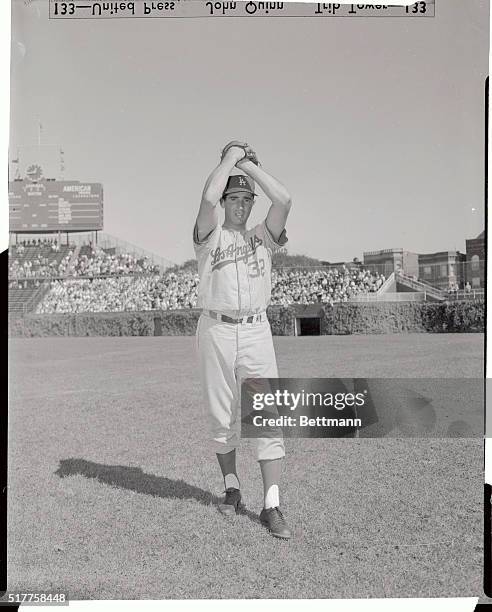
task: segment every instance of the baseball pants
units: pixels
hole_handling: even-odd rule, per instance
[[[201,383],[211,435],[216,453],[225,454],[236,448],[239,444],[241,423],[240,401],[241,381],[247,378],[278,378],[278,373],[269,320],[252,323],[236,324],[222,322],[202,314],[199,319],[196,334],[196,343],[198,354]],[[286,456],[282,437],[256,438],[258,460],[267,460],[276,459]]]

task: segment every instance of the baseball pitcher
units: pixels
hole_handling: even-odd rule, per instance
[[[234,515],[241,506],[240,484],[236,468],[236,453],[240,432],[240,382],[247,378],[277,378],[278,374],[270,326],[266,316],[266,309],[270,301],[272,254],[287,242],[285,226],[291,206],[291,198],[285,187],[260,166],[255,152],[245,143],[233,141],[223,149],[219,165],[212,171],[205,184],[193,234],[193,239],[200,279],[198,304],[202,311],[197,327],[196,338],[202,387],[209,421],[211,435],[224,480],[225,498],[218,508],[226,516]],[[264,486],[264,506],[260,514],[261,523],[276,537],[287,539],[291,537],[291,532],[279,507],[279,483],[282,459],[285,455],[283,439],[280,432],[278,437],[257,438],[257,453]],[[264,221],[251,229],[246,228],[256,195],[257,183],[272,203]],[[224,211],[224,222],[218,221],[221,207]],[[238,168],[243,174],[230,174]]]

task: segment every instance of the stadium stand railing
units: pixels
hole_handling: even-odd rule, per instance
[[[396,281],[417,292],[424,292],[426,300],[429,297],[438,301],[443,301],[447,298],[441,290],[419,280],[417,280],[413,277],[408,275],[401,271],[400,270],[396,276]]]
[[[352,297],[349,301],[354,302],[422,302],[426,301],[426,296],[424,292],[416,292],[404,292],[400,293],[394,292],[387,292],[382,294],[374,293],[370,293],[360,294]]]
[[[388,289],[392,286],[395,281],[395,276],[393,271],[388,277],[377,291],[376,294],[381,295],[388,292]]]
[[[32,288],[9,288],[8,299],[8,309],[9,315],[13,314],[21,316],[25,313],[24,309],[24,305],[26,302],[26,300],[30,300],[33,295],[37,290],[38,288],[33,286]]]
[[[23,316],[30,313],[34,311],[37,305],[39,304],[50,289],[50,281],[44,281],[29,298],[29,299],[24,302],[22,312]]]
[[[446,300],[458,301],[471,300],[471,301],[482,300],[485,298],[485,289],[470,289],[469,291],[463,290],[454,291],[450,291],[446,292]]]
[[[37,287],[33,285],[31,287],[23,288],[9,288],[8,299],[8,311],[9,315],[24,316],[34,311],[36,307],[41,301],[49,290],[50,286],[50,282],[45,280],[41,285]]]
[[[395,291],[389,291],[389,289],[395,286],[395,274],[391,273],[390,275],[376,292],[368,292],[357,294],[348,301],[353,302],[419,302],[426,301],[426,296],[423,291],[407,292],[400,293]]]

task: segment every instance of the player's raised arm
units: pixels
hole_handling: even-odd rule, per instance
[[[284,229],[289,212],[292,204],[290,195],[285,187],[275,178],[269,174],[262,168],[257,165],[247,158],[236,164],[238,168],[258,183],[272,203],[266,218],[266,224],[274,239],[278,240]]]
[[[217,206],[226,186],[228,178],[232,170],[238,161],[245,157],[245,153],[244,149],[237,146],[232,146],[226,150],[222,157],[220,164],[215,168],[207,179],[204,187],[200,206],[196,221],[197,235],[199,241],[204,239],[217,225],[219,212]]]

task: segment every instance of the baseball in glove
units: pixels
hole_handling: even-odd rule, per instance
[[[259,166],[260,164],[255,151],[246,143],[238,141],[231,141],[224,147],[221,153],[221,162],[224,157],[227,151],[228,150],[233,147],[238,147],[244,150],[245,156],[237,163],[240,163],[247,160],[252,161],[255,165]]]

